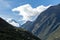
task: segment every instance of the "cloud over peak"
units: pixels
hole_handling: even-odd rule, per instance
[[[42,5],[35,8],[32,8],[30,4],[27,4],[20,6],[12,9],[12,11],[18,11],[20,16],[21,15],[24,17],[21,19],[26,21],[24,22],[29,21],[34,21],[40,13],[44,11],[48,8],[50,7],[50,5],[48,6],[44,6]]]
[[[21,27],[19,25],[19,23],[18,23],[14,20],[11,18],[9,18],[5,20],[7,21],[7,22],[12,25],[17,27]]]

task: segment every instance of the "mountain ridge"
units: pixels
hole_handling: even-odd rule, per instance
[[[31,32],[43,40],[46,40],[48,37],[48,35],[49,37],[51,33],[52,35],[52,31],[53,32],[59,28],[59,25],[56,24],[60,23],[60,4],[53,6],[50,7],[39,15],[36,20],[32,23],[31,28],[32,26],[32,30],[29,32]],[[29,24],[28,27],[30,27]],[[56,25],[57,25],[57,26],[56,27]],[[29,30],[28,29],[28,31],[29,31]]]
[[[41,40],[39,38],[35,36],[31,33],[21,28],[17,28],[17,27],[11,25],[1,18],[0,19],[0,40]]]

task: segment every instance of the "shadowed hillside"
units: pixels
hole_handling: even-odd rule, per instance
[[[25,30],[21,28],[17,28],[7,23],[7,22],[0,18],[0,40],[41,40],[35,36],[29,32],[28,32]]]

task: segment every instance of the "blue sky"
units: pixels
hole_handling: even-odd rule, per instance
[[[30,4],[34,8],[40,5],[45,5],[45,6],[48,6],[48,5],[55,5],[60,3],[60,0],[0,0],[0,17],[3,17],[3,18],[14,18],[15,20],[18,20],[19,18],[22,18],[22,16],[17,15],[19,12],[12,12],[12,10],[14,8],[25,4]],[[17,14],[16,13],[17,13]]]
[[[12,7],[21,6],[19,5],[27,4],[28,3],[32,5],[32,7],[36,7],[40,5],[49,5],[50,4],[55,5],[60,3],[60,0],[6,0]]]

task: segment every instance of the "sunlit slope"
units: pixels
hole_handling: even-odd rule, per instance
[[[58,29],[51,34],[49,35],[47,40],[60,40],[60,26]]]

